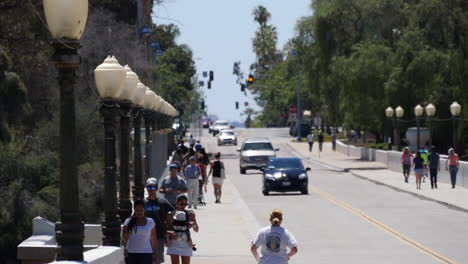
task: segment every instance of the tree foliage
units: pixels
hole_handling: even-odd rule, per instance
[[[312,0],[311,7],[314,11],[312,16],[302,18],[297,22],[296,34],[287,45],[287,50],[296,50],[301,62],[305,88],[304,109],[311,109],[314,115],[322,117],[327,124],[371,131],[379,138],[383,135],[385,120],[384,109],[389,105],[395,107],[399,105],[405,109],[405,119],[414,120],[413,109],[417,104],[425,105],[432,103],[437,106],[437,118],[450,118],[449,107],[453,101],[457,101],[463,106],[468,105],[468,12],[468,3],[462,0],[422,0],[418,1],[398,0]],[[269,79],[256,84],[261,88],[256,89],[257,98],[264,109],[261,115],[264,121],[278,119],[278,114],[271,109],[282,109],[287,105],[270,99],[272,91],[290,103],[294,102],[292,78],[293,68],[291,55],[285,61],[276,63],[268,73]],[[451,126],[447,123],[435,124],[434,142],[443,149],[449,147],[451,140]],[[460,144],[464,144],[467,139],[462,137]],[[463,107],[464,116],[468,113],[467,108]],[[288,73],[277,69],[291,69]],[[415,125],[414,121],[408,125]],[[461,127],[459,133],[465,128]]]

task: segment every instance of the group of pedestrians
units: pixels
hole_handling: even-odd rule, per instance
[[[416,182],[416,188],[421,190],[421,182],[424,182],[428,174],[430,177],[431,189],[438,189],[437,180],[438,172],[440,172],[441,167],[440,160],[440,156],[437,152],[435,147],[431,147],[431,152],[429,153],[424,149],[416,151],[414,158],[408,147],[406,147],[403,152],[401,157],[401,161],[403,169],[403,174],[405,182],[408,183],[411,169],[415,170],[414,171]],[[451,149],[450,147],[447,159],[445,164],[446,170],[450,172],[450,176],[452,188],[455,188],[457,175],[459,167],[459,158],[452,147]]]
[[[307,136],[307,141],[309,145],[309,152],[312,152],[313,147],[315,139],[317,136],[317,140],[319,145],[319,151],[322,152],[323,148],[324,136],[322,131],[319,131],[316,136],[316,132],[315,134],[314,130],[311,130],[309,134]],[[336,144],[337,136],[336,132],[332,132],[331,135],[332,150],[335,151],[336,151]]]

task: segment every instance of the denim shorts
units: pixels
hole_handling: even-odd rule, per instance
[[[419,169],[414,169],[414,172],[420,174],[424,173],[424,169],[422,168],[417,168]]]

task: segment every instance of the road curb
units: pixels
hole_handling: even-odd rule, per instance
[[[351,169],[349,168],[342,168],[335,166],[329,164],[316,159],[314,159],[310,157],[308,157],[302,154],[298,151],[292,146],[291,146],[289,142],[286,144],[292,152],[293,152],[298,156],[311,162],[315,164],[326,168],[333,171],[342,172],[347,172]]]
[[[349,172],[354,176],[361,179],[369,181],[375,184],[385,186],[389,188],[393,189],[397,191],[407,193],[424,200],[433,201],[431,202],[436,202],[449,208],[463,212],[468,213],[468,209],[466,208],[461,207],[448,202],[441,201],[418,193],[412,192],[396,186],[389,184],[376,180],[370,178],[365,176],[359,175],[357,171],[353,169],[352,168]]]

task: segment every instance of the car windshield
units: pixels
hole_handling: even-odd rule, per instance
[[[273,150],[271,143],[265,142],[260,142],[258,143],[248,143],[244,145],[243,150],[243,151],[254,150]]]
[[[223,136],[234,136],[235,135],[234,132],[223,132],[223,134],[222,132]]]
[[[303,167],[302,162],[298,159],[270,159],[267,165],[268,168],[280,170],[293,169],[303,169]]]
[[[217,122],[216,125],[219,126],[228,126],[228,123],[226,122]]]

